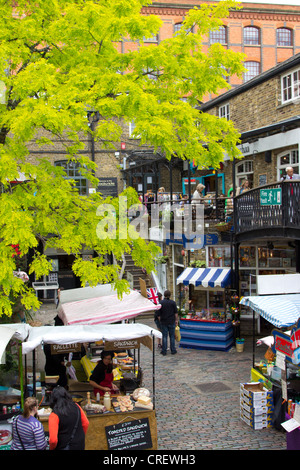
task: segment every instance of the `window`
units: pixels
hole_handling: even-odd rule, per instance
[[[228,120],[230,119],[230,110],[229,103],[227,103],[219,108],[219,116],[220,118],[224,118]]]
[[[178,34],[178,33],[183,25],[182,23],[178,23],[174,24],[174,33],[175,35]]]
[[[291,47],[292,45],[292,32],[290,29],[286,28],[280,28],[278,29],[277,30],[277,46],[282,46]]]
[[[134,135],[134,133],[136,125],[134,121],[131,121],[129,124],[129,137],[135,139],[141,138],[140,137],[139,135]]]
[[[250,26],[244,28],[244,45],[260,45],[260,32],[259,28]]]
[[[79,162],[63,160],[64,161],[59,161],[55,162],[55,166],[59,166],[63,168],[66,174],[65,178],[67,179],[71,179],[75,181],[76,188],[78,189],[80,195],[86,195],[87,193],[88,184],[87,180],[81,173],[81,166]]]
[[[227,44],[227,31],[225,26],[221,26],[218,30],[211,31],[210,34],[210,44],[217,43],[223,44]]]
[[[250,188],[253,188],[253,161],[251,160],[246,160],[242,162],[237,164],[236,171],[236,186],[239,188],[245,179],[249,180]]]
[[[285,152],[278,155],[277,164],[278,176],[278,180],[281,180],[282,177],[286,175],[286,174],[285,170],[287,166],[289,166],[293,167],[294,171],[295,174],[299,174],[300,165],[299,164],[299,153],[297,149],[293,150],[290,150]]]
[[[284,103],[295,99],[300,97],[300,69],[298,69],[289,74],[282,77],[281,85],[282,87],[282,103]]]
[[[247,62],[245,62],[244,65],[247,70],[244,74],[244,82],[246,82],[259,75],[260,71],[260,64],[259,62],[249,61]]]
[[[153,42],[151,43],[155,42],[154,43],[158,42],[158,34],[155,35],[154,33],[154,35],[148,38],[144,37],[143,40],[145,42]]]

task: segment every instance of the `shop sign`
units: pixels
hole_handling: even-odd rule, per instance
[[[97,192],[100,192],[104,198],[111,196],[112,197],[117,197],[118,195],[118,191],[117,178],[115,177],[106,177],[108,178],[103,177],[102,178],[98,178],[98,183]]]
[[[272,335],[273,333],[274,339],[274,344],[272,348],[273,352],[279,352],[285,355],[287,360],[291,362],[292,361],[293,351],[292,346],[292,342],[291,338],[280,331],[278,330],[273,330]]]
[[[150,429],[149,422],[148,418],[143,418],[141,419],[105,427],[106,434],[108,447],[109,450],[118,450],[141,449],[148,449],[152,447],[152,442]]]
[[[123,340],[107,341],[106,340],[104,349],[106,350],[113,351],[132,349],[138,349],[140,346],[140,339],[133,339],[131,340]]]
[[[51,353],[52,355],[59,354],[65,354],[75,352],[80,352],[81,350],[81,344],[79,343],[73,343],[71,344],[51,344]]]
[[[260,192],[260,205],[264,206],[265,205],[281,205],[282,203],[282,193],[281,188],[274,188],[270,189],[261,189]]]

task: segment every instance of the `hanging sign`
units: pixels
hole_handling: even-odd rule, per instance
[[[73,352],[80,352],[81,350],[81,343],[75,343],[71,344],[51,344],[51,353],[52,355],[59,354],[65,354]]]
[[[105,427],[108,446],[108,450],[118,450],[141,449],[148,449],[152,447],[152,442],[150,430],[149,422],[148,418],[143,418],[141,419]]]

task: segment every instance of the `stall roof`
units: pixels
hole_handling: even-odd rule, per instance
[[[101,341],[123,341],[133,339],[141,338],[152,335],[158,338],[162,337],[161,333],[157,330],[146,325],[138,323],[132,323],[128,324],[100,325],[77,325],[55,326],[29,327],[29,334],[26,341],[22,342],[22,353],[27,354],[43,343],[52,344],[68,344]]]
[[[23,341],[26,339],[29,333],[30,325],[23,323],[19,323],[17,324],[6,324],[0,325],[0,364],[5,364],[5,350],[10,340],[13,338]]]
[[[239,303],[249,307],[258,313],[277,328],[283,328],[291,326],[297,322],[300,316],[300,294],[287,294],[283,295],[277,295],[255,296],[243,297]]]
[[[231,280],[231,269],[218,267],[219,268],[186,268],[177,279],[177,285],[183,283],[181,284],[187,285],[191,284],[195,286],[195,287],[200,286],[204,288],[225,288],[230,284]]]
[[[119,299],[116,291],[112,289],[111,284],[106,285],[62,291],[60,295],[60,303],[58,309],[58,315],[65,325],[71,325],[80,324],[91,325],[113,323],[127,319],[131,319],[143,313],[150,313],[161,308],[161,304],[157,305],[142,295],[137,291],[130,291],[129,294],[125,294]]]

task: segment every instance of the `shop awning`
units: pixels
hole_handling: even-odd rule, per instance
[[[300,316],[300,294],[286,294],[284,295],[277,295],[255,296],[243,297],[240,302],[241,305],[248,306],[277,328],[283,328],[291,326],[295,324]]]
[[[11,339],[17,339],[23,342],[27,337],[29,333],[30,329],[30,325],[23,323],[18,324],[4,324],[0,325],[0,364],[5,364],[5,351],[8,344]]]
[[[204,288],[224,288],[230,285],[231,279],[231,268],[220,268],[186,268],[177,279],[177,285],[180,284],[188,285],[192,284],[196,287],[201,286]]]

